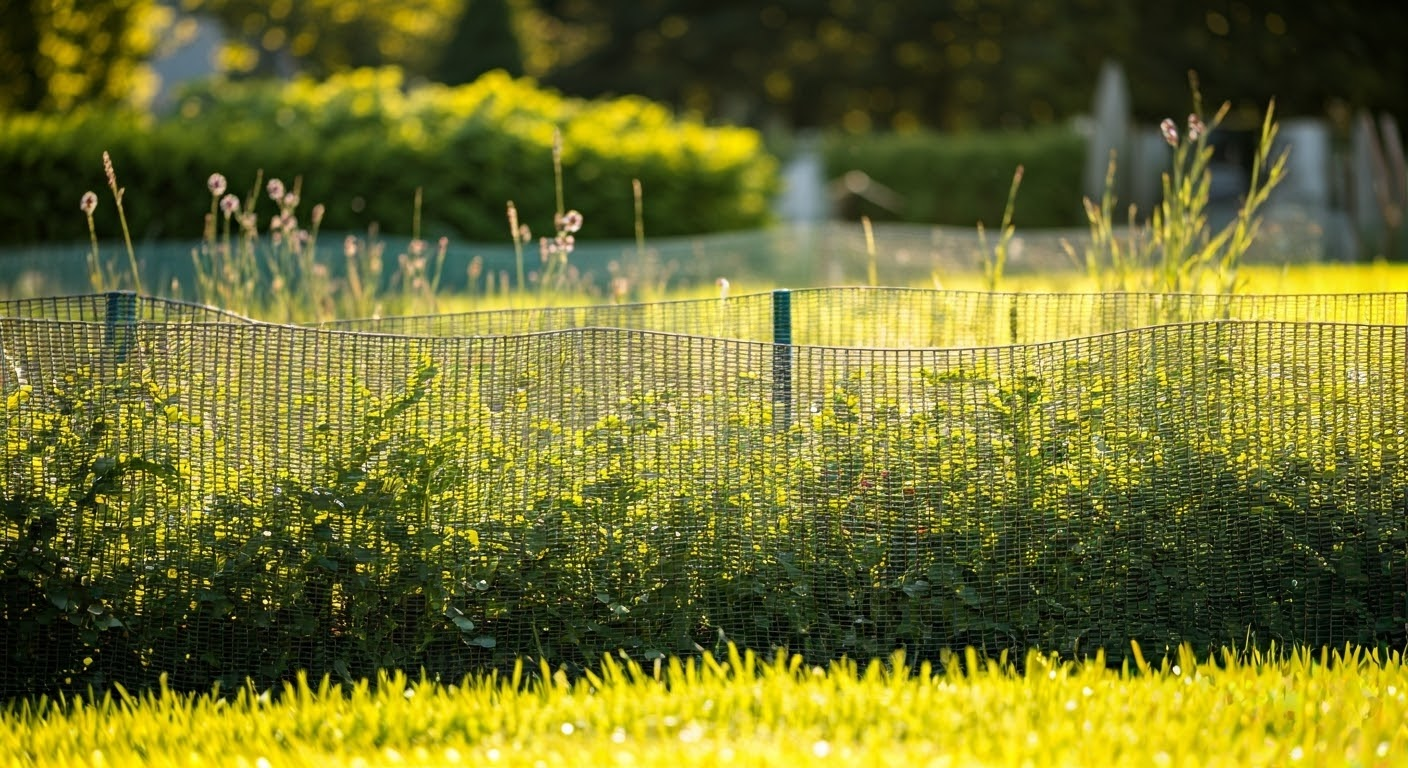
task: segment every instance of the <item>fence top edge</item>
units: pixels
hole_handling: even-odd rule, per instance
[[[1100,343],[1117,343],[1119,339],[1173,334],[1182,331],[1192,334],[1228,327],[1252,333],[1262,330],[1289,335],[1330,332],[1379,334],[1408,331],[1408,325],[1358,322],[1226,319],[1215,319],[1152,324],[1085,335],[1013,344],[896,347],[799,344],[601,325],[507,334],[447,335],[419,335],[356,330],[343,330],[284,324],[255,322],[247,324],[212,321],[170,322],[139,320],[118,323],[125,332],[163,332],[190,335],[206,331],[227,337],[238,335],[282,335],[336,339],[410,343],[438,346],[473,343],[499,345],[530,341],[596,337],[606,335],[626,338],[672,340],[681,343],[771,349],[785,348],[800,353],[867,353],[882,356],[930,353],[988,352],[999,351],[1010,354]],[[68,328],[110,334],[114,324],[104,321],[62,320],[0,316],[0,332],[9,327]]]

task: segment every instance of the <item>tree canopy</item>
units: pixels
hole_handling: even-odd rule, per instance
[[[232,75],[306,74],[318,77],[362,66],[397,65],[414,81],[464,82],[491,68],[523,73],[574,96],[640,94],[715,120],[784,127],[992,129],[1053,123],[1087,111],[1101,65],[1109,59],[1125,66],[1136,118],[1147,120],[1182,114],[1190,105],[1188,72],[1197,71],[1205,101],[1234,103],[1233,119],[1258,113],[1275,97],[1280,115],[1323,114],[1339,106],[1408,114],[1408,95],[1399,82],[1407,66],[1408,4],[1369,6],[1296,0],[1190,0],[1180,3],[1132,3],[1110,0],[762,0],[747,3],[704,0],[376,0],[181,0],[180,9],[218,17],[231,40],[223,64]],[[157,33],[170,14],[157,0],[0,0],[5,23],[0,32],[0,109],[61,110],[89,101],[120,100],[142,95],[141,60],[157,48]]]
[[[68,111],[85,104],[129,104],[142,107],[153,95],[155,83],[143,64],[157,48],[162,32],[170,22],[171,11],[153,0],[111,0],[101,3],[72,0],[0,0],[0,112]]]

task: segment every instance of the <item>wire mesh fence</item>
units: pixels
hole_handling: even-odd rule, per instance
[[[428,336],[467,336],[541,332],[586,327],[617,327],[757,341],[775,341],[782,321],[793,344],[820,346],[890,348],[981,346],[1042,342],[1174,322],[1237,319],[1408,324],[1408,293],[1232,295],[1150,293],[1023,293],[863,287],[831,287],[776,291],[710,299],[551,308],[535,308],[337,320],[321,324],[328,329]]]
[[[451,678],[527,656],[580,666],[618,649],[643,657],[694,651],[726,639],[760,650],[785,647],[814,659],[885,654],[899,646],[924,659],[967,646],[1121,654],[1132,638],[1151,651],[1179,644],[1408,644],[1408,327],[1400,294],[1318,297],[1024,296],[838,290],[788,293],[783,318],[775,295],[622,310],[608,317],[553,315],[540,326],[480,319],[388,319],[329,329],[260,323],[208,308],[126,295],[0,304],[3,548],[0,696],[112,684],[200,689],[286,679],[300,671],[350,680],[390,666]],[[750,316],[731,337],[706,328],[722,305]],[[939,318],[905,338],[873,335],[915,317]],[[936,331],[972,315],[968,331]]]

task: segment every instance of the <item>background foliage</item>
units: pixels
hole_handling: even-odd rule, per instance
[[[203,217],[213,209],[205,179],[213,172],[223,173],[241,196],[255,184],[259,171],[291,184],[300,177],[303,205],[325,205],[324,230],[364,232],[374,221],[385,231],[411,233],[417,189],[423,190],[422,233],[486,241],[507,241],[506,202],[514,200],[524,221],[539,234],[550,234],[555,204],[552,152],[554,128],[562,128],[566,203],[589,216],[582,238],[630,238],[634,231],[632,179],[643,184],[645,232],[660,235],[751,228],[766,222],[776,182],[775,164],[755,130],[704,125],[672,116],[667,109],[635,96],[590,102],[567,98],[497,72],[460,88],[429,86],[410,89],[396,70],[363,70],[317,82],[301,79],[286,85],[256,82],[191,91],[178,115],[161,118],[99,114],[15,117],[0,124],[0,174],[28,182],[0,194],[0,239],[16,242],[85,240],[88,232],[76,205],[81,190],[105,187],[99,156],[108,150],[129,193],[124,207],[135,238],[199,238]],[[98,208],[102,236],[117,233],[116,215],[110,206]],[[275,213],[266,199],[262,212]]]

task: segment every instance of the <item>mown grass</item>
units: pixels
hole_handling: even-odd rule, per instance
[[[568,766],[862,765],[867,766],[1113,766],[1394,765],[1408,749],[1408,672],[1400,654],[1371,654],[1348,648],[1335,653],[1235,654],[1199,658],[1187,649],[1155,668],[1136,660],[1114,670],[1100,664],[1080,665],[1032,652],[1019,674],[1010,663],[969,653],[936,666],[907,667],[900,655],[863,664],[843,661],[821,669],[794,655],[767,660],[730,648],[723,656],[644,665],[608,658],[596,670],[573,680],[547,669],[468,678],[456,686],[417,682],[395,674],[347,686],[301,680],[274,691],[242,690],[236,696],[155,694],[9,704],[0,714],[0,754],[8,765],[43,766],[213,765],[234,766]]]

